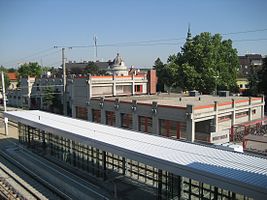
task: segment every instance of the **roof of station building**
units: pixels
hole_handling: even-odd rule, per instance
[[[232,102],[232,99],[239,101],[240,100],[248,101],[250,97],[234,96],[223,97],[208,95],[191,96],[185,95],[171,93],[171,94],[164,93],[160,93],[162,94],[154,95],[138,95],[132,96],[112,97],[106,97],[106,99],[114,100],[117,98],[121,101],[128,102],[132,102],[132,100],[136,100],[138,103],[153,104],[151,103],[155,101],[160,105],[166,105],[179,106],[186,107],[186,105],[190,105],[199,106],[213,104],[216,100],[219,104],[221,103]],[[261,99],[259,98],[254,98],[257,99]]]
[[[10,111],[4,113],[4,116],[9,118],[9,120],[17,122],[37,128],[41,130],[73,140],[77,142],[95,147],[105,151],[114,153],[121,156],[144,163],[169,172],[223,188],[239,193],[245,194],[260,199],[267,199],[267,159],[252,156],[240,153],[227,151],[187,142],[179,141],[129,130],[117,128],[95,123],[62,116],[41,111]]]

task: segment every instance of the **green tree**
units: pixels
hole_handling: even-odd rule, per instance
[[[175,62],[174,56],[172,58],[170,55],[170,59],[169,57],[167,64],[163,64],[159,57],[155,62],[153,67],[156,71],[158,79],[158,91],[164,91],[164,85],[165,85],[171,89],[171,88],[176,86],[175,77],[175,76],[177,73],[177,67]]]
[[[40,65],[36,62],[28,62],[30,63],[26,63],[20,66],[18,70],[19,75],[25,78],[29,76],[40,77],[42,74],[42,69]]]
[[[5,90],[7,90],[8,86],[9,88],[10,82],[9,77],[7,75],[8,70],[4,67],[2,66],[0,66],[0,86],[2,89],[2,82],[1,73],[3,70],[4,74],[5,86]]]
[[[50,111],[52,107],[54,100],[54,89],[53,91],[52,87],[48,87],[50,86],[46,87],[45,87],[43,91],[43,104],[45,105],[46,109],[46,110]]]
[[[195,89],[203,93],[210,93],[217,89],[234,91],[236,88],[236,77],[237,69],[239,66],[239,61],[237,53],[237,50],[233,48],[231,40],[223,40],[220,34],[211,35],[210,33],[205,32],[192,38],[190,34],[188,34],[188,37],[185,43],[180,52],[176,55],[172,55],[168,58],[167,69],[170,76],[168,77],[173,85],[181,87],[184,90],[190,90]]]
[[[158,59],[154,62],[154,66],[153,67],[156,71],[158,79],[157,86],[157,91],[164,91],[165,76],[164,71],[164,65],[162,61],[161,62],[160,58],[156,58]]]
[[[259,72],[258,74],[259,78],[259,82],[258,87],[259,87],[259,91],[266,95],[267,95],[267,57],[263,58],[263,63],[262,68]]]
[[[253,96],[257,96],[259,92],[259,75],[256,71],[254,67],[251,67],[250,72],[248,78],[249,84],[249,88],[246,94],[245,95]]]
[[[63,105],[61,101],[61,99],[62,95],[58,89],[56,89],[55,92],[52,105],[53,109],[53,111],[59,114],[63,114]]]
[[[85,68],[83,72],[83,73],[87,73],[93,75],[104,75],[105,73],[105,71],[99,69],[99,68],[94,62],[90,61],[89,63],[88,61],[88,64]]]
[[[236,85],[236,71],[239,66],[239,62],[237,53],[236,49],[233,49],[231,40],[226,40],[222,41],[222,38],[218,33],[213,36],[209,33],[205,32],[192,38],[192,40],[188,40],[182,49],[182,53],[178,54],[177,62],[180,68],[185,64],[189,65],[187,69],[188,79],[184,81],[188,89],[195,89],[200,91],[204,93],[210,93],[217,89],[229,90],[233,91]]]
[[[8,67],[7,72],[16,72],[18,71],[14,68],[9,68]]]
[[[0,72],[3,71],[3,72],[7,72],[7,69],[3,66],[1,64],[0,68]]]

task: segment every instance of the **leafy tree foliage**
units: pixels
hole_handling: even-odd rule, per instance
[[[104,75],[105,73],[105,71],[99,69],[99,67],[93,62],[91,60],[85,68],[83,73],[94,75]]]
[[[62,95],[58,89],[55,89],[54,91],[53,87],[49,86],[48,86],[44,88],[43,93],[43,103],[45,107],[45,111],[46,110],[50,112],[53,112],[61,114],[63,113],[63,105],[61,101],[61,99]]]
[[[205,32],[192,38],[188,37],[184,45],[178,54],[169,56],[167,63],[165,67],[167,72],[165,72],[164,76],[168,76],[166,78],[169,85],[179,86],[184,90],[191,90],[195,89],[203,93],[210,93],[216,89],[233,91],[237,88],[236,81],[236,72],[239,65],[239,61],[236,49],[233,49],[231,40],[222,40],[222,37],[218,34],[212,35],[209,33]],[[163,75],[158,77],[161,79]]]
[[[7,69],[3,66],[1,64],[0,68],[0,72],[3,71],[3,72],[7,72]]]
[[[267,57],[263,58],[263,63],[262,68],[259,73],[259,85],[258,83],[259,91],[260,91],[264,94],[267,95]]]
[[[42,74],[42,69],[40,65],[36,62],[29,62],[31,63],[26,63],[20,66],[18,70],[19,75],[25,78],[26,77],[31,76],[40,77]]]
[[[100,69],[93,61],[89,61],[87,65],[88,66],[82,67],[78,67],[69,69],[68,72],[70,74],[83,74],[100,75],[105,75],[106,73],[106,71],[104,70],[100,70]]]
[[[255,69],[253,68],[255,67],[251,67],[250,70],[250,72],[248,78],[249,84],[249,88],[247,92],[248,93],[243,94],[246,96],[248,95],[249,96],[257,96],[259,93],[259,75]]]
[[[9,77],[7,75],[8,69],[4,68],[6,67],[1,66],[0,69],[0,86],[2,89],[2,83],[1,74],[2,70],[4,73],[4,77],[5,83],[4,81],[5,85],[5,89],[7,90],[8,86],[9,88],[10,82]]]
[[[159,59],[161,58],[157,58],[157,59],[154,63],[154,67],[152,67],[156,70],[157,76],[158,77],[159,77],[157,85],[157,90],[160,91],[164,91],[164,88],[165,80],[164,80],[166,76],[165,75],[165,66],[161,60]]]
[[[14,68],[8,68],[7,71],[8,72],[14,73],[12,72],[16,72],[18,71]]]
[[[43,100],[43,104],[46,106],[47,110],[51,110],[50,109],[53,103],[54,99],[54,94],[53,94],[54,92],[52,88],[53,87],[49,87],[49,86],[45,88],[44,87],[43,96],[44,94]]]
[[[153,68],[156,70],[158,79],[158,91],[164,91],[164,85],[168,86],[166,87],[171,87],[175,86],[175,82],[173,80],[175,77],[176,72],[176,68],[172,65],[176,63],[173,63],[169,58],[168,63],[169,64],[163,64],[159,57],[155,62]]]

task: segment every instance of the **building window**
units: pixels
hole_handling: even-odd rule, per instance
[[[152,131],[152,119],[151,117],[139,116],[139,131],[145,132],[147,133],[151,133]]]
[[[143,92],[143,85],[135,85],[135,92],[139,93],[137,92]]]
[[[116,85],[116,94],[119,95],[124,95],[131,94],[132,90],[132,87],[129,85]]]
[[[178,139],[181,138],[181,132],[182,126],[181,128],[181,123],[177,121],[167,120],[160,119],[159,121],[160,127],[160,135],[162,135],[168,137],[173,137]]]
[[[245,112],[236,113],[236,118],[240,118],[243,117],[248,116],[248,111],[243,111]]]
[[[243,84],[240,84],[240,88],[243,88]]]
[[[88,120],[88,112],[86,107],[82,107],[76,106],[76,118],[86,120]]]
[[[115,114],[114,112],[110,111],[106,111],[106,124],[111,126],[115,126],[116,121]]]
[[[129,129],[132,129],[132,114],[125,113],[121,113],[121,127]]]
[[[231,115],[226,115],[228,116],[223,116],[218,118],[218,122],[220,122],[218,123],[226,121],[231,120]]]
[[[92,121],[97,123],[101,123],[101,110],[92,109]]]
[[[247,90],[249,88],[249,84],[246,84],[245,87]]]
[[[256,114],[256,109],[253,109],[252,112],[253,115]]]

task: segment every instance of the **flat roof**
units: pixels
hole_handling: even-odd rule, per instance
[[[222,188],[246,195],[258,199],[267,199],[267,159],[252,156],[240,153],[227,151],[196,144],[174,140],[129,130],[112,127],[109,126],[72,118],[62,116],[41,111],[13,111],[5,112],[4,116],[10,120],[34,127],[51,133],[57,135],[85,144],[134,160],[153,166],[159,169],[165,170],[177,175],[183,176]]]
[[[181,106],[186,107],[187,104],[197,106],[205,105],[214,104],[214,100],[220,103],[232,102],[232,99],[239,100],[249,100],[249,97],[234,96],[224,97],[215,96],[209,95],[201,95],[194,97],[178,94],[171,93],[171,94],[162,93],[158,95],[138,95],[132,96],[112,97],[107,97],[104,99],[109,99],[114,100],[118,98],[120,101],[131,102],[133,101],[131,100],[137,100],[138,103],[141,103],[152,104],[153,101],[155,101],[160,105],[166,105]]]

